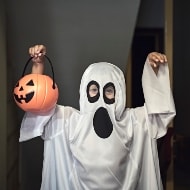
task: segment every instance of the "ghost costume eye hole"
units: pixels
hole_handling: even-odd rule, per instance
[[[113,99],[115,95],[115,91],[113,86],[108,86],[105,90],[105,96],[109,99]]]
[[[109,104],[113,104],[115,101],[115,88],[114,84],[110,82],[111,83],[108,83],[104,86],[103,91],[103,95],[105,103]]]
[[[88,100],[91,104],[92,103],[96,102],[99,98],[100,95],[99,90],[99,84],[95,81],[90,81],[87,86],[87,94]]]
[[[92,97],[96,96],[97,95],[99,90],[97,86],[94,84],[92,84],[89,88],[89,96]]]

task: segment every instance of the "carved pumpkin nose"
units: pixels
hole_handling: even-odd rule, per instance
[[[24,90],[22,86],[21,87],[19,90],[19,91],[23,91]]]

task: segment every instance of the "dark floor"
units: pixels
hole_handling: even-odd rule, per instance
[[[179,136],[175,136],[174,141],[173,147],[174,161],[173,165],[174,175],[174,190],[190,190],[190,137]]]

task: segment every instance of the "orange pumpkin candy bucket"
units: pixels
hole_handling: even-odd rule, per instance
[[[58,88],[55,82],[54,75],[53,67],[51,62],[49,58],[45,55],[46,59],[47,59],[51,66],[52,74],[52,78],[46,75],[38,74],[29,74],[25,75],[25,71],[32,57],[28,60],[24,68],[23,72],[22,77],[17,83],[14,88],[14,99],[18,107],[27,112],[42,113],[49,111],[50,109],[54,107],[57,102],[59,93]]]

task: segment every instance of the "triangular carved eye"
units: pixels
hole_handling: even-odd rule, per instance
[[[26,85],[30,86],[34,86],[33,80],[30,80]]]

